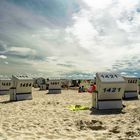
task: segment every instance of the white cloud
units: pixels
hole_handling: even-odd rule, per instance
[[[126,72],[122,72],[119,74],[123,75],[127,75],[127,73]]]
[[[117,0],[118,4],[123,8],[129,9],[129,10],[134,8],[138,3],[139,5],[139,0],[127,0],[123,1],[121,0]]]
[[[83,0],[90,8],[95,9],[103,9],[107,7],[108,5],[112,3],[112,0]]]
[[[3,62],[7,65],[9,64],[7,61]]]
[[[11,47],[9,50],[9,51],[14,52],[15,52],[19,55],[36,55],[36,50],[30,48],[22,47]]]
[[[137,75],[139,73],[135,72],[134,71],[134,75]]]
[[[3,55],[0,55],[0,58],[3,59],[7,59],[7,56]]]
[[[139,40],[139,36],[136,36],[131,32],[136,30],[139,25],[138,22],[136,24],[137,19],[140,23],[139,16],[136,12],[135,14],[136,7],[139,3],[136,0],[133,4],[133,1],[128,1],[128,0],[124,2],[119,1],[105,0],[92,1],[88,0],[82,0],[91,8],[83,9],[78,13],[73,16],[75,22],[73,26],[67,28],[66,31],[69,34],[76,40],[80,47],[79,46],[79,51],[80,53],[80,49],[84,48],[86,51],[85,50],[85,56],[80,58],[79,62],[83,67],[88,67],[89,70],[97,71],[111,69],[113,64],[117,64],[118,61],[123,61],[126,57],[128,61],[131,61],[132,57],[137,56],[140,58],[140,51],[139,44],[140,46],[140,41],[137,41],[137,44],[134,43],[136,39]],[[130,12],[135,13],[131,15],[136,17],[135,18],[135,24],[129,22],[126,16],[129,16]],[[122,67],[127,68],[127,64],[124,63]],[[117,9],[117,12],[118,10],[120,14],[115,15]],[[79,69],[81,69],[80,65],[79,64]],[[125,13],[122,17],[121,13],[122,14]],[[87,51],[89,55],[86,55]],[[80,63],[81,60],[82,63]]]

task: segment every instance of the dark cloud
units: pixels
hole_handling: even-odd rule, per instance
[[[12,58],[13,60],[13,58],[22,59],[22,60],[24,59],[28,60],[26,59],[31,60],[37,61],[35,60],[40,61],[44,61],[46,57],[44,56],[37,55],[29,54],[24,55],[20,54],[17,53],[19,52],[13,51],[8,51],[6,52],[2,53],[4,52],[1,53],[0,51],[0,55],[5,55]]]
[[[140,13],[140,7],[138,7],[137,9],[136,7],[136,12]]]
[[[15,31],[17,31],[21,33],[22,35],[25,32],[30,32],[35,30],[33,29],[38,29],[43,26],[48,25],[49,27],[49,20],[46,19],[42,16],[38,16],[33,13],[34,12],[29,11],[23,7],[21,8],[16,5],[10,1],[8,1],[2,0],[0,6],[0,33],[4,34],[2,35],[8,34],[13,37],[15,35]]]
[[[0,41],[0,52],[2,52],[6,51],[7,45],[6,47],[6,43],[5,45],[3,41]]]
[[[140,63],[139,56],[133,56],[131,57],[129,58],[131,59],[123,59],[120,61],[116,61],[116,63],[112,65],[112,71],[114,69],[118,71],[119,73],[123,72],[128,74],[129,75],[134,75],[134,73],[138,73],[137,77],[138,76],[140,76],[140,72],[139,74],[140,68],[138,67],[139,61]]]
[[[70,64],[57,64],[58,66],[69,67],[74,67],[74,65]]]
[[[2,52],[6,50],[4,46],[1,44],[0,45],[0,52]]]
[[[45,17],[55,25],[59,26],[57,25],[63,26],[69,24],[72,19],[71,18],[73,13],[78,12],[80,10],[80,6],[78,2],[79,1],[71,0],[70,1],[64,0],[32,0],[28,1],[20,0],[7,0],[7,2],[17,5],[21,7],[38,15],[44,16]],[[23,23],[19,21],[19,24],[21,24]]]

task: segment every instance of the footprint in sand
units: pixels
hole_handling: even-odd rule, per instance
[[[133,137],[137,136],[137,133],[133,131],[128,131],[124,134],[127,134],[125,135],[129,137]]]
[[[114,133],[117,134],[115,133],[120,133],[119,127],[117,126],[114,127],[110,130],[108,131]]]
[[[79,120],[76,122],[76,127],[77,125],[78,129],[83,130],[87,129],[96,130],[96,131],[99,130],[104,130],[105,128],[106,127],[102,125],[104,124],[100,121],[96,120],[87,121]]]

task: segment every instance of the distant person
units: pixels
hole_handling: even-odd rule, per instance
[[[85,92],[85,89],[83,85],[82,88],[82,92]]]
[[[81,93],[82,91],[82,87],[80,85],[79,88],[78,92]]]

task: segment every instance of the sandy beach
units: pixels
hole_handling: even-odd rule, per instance
[[[47,91],[39,91],[39,89],[33,89],[33,100],[20,101],[14,102],[9,102],[9,95],[4,95],[0,96],[0,140],[61,140],[112,140],[110,139],[117,140],[140,140],[140,100],[134,100],[122,101],[125,106],[121,112],[113,111],[94,111],[88,110],[72,111],[68,109],[68,105],[85,105],[91,107],[91,93],[78,93],[77,90],[62,90],[62,94],[47,94]]]

